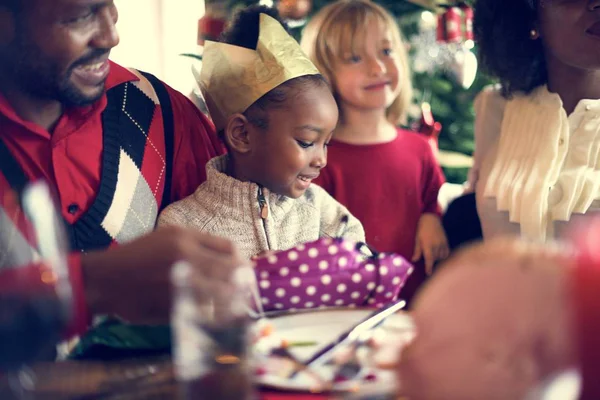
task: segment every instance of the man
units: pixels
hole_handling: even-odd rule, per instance
[[[103,314],[116,315],[134,323],[167,323],[170,304],[169,287],[169,268],[177,260],[186,259],[203,272],[207,280],[225,281],[232,269],[240,264],[233,247],[228,241],[181,229],[154,229],[157,212],[170,202],[189,195],[205,178],[205,162],[223,152],[211,124],[185,97],[159,82],[108,61],[110,50],[120,42],[116,31],[117,11],[113,0],[0,0],[0,230],[13,230],[17,239],[27,246],[21,213],[10,212],[3,202],[30,181],[44,178],[56,195],[74,252],[69,258],[69,267],[76,303],[76,320],[70,334],[85,332],[92,315]]]

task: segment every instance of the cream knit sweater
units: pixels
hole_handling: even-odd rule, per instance
[[[325,190],[314,184],[310,185],[302,197],[294,199],[272,193],[263,187],[262,191],[268,211],[265,219],[261,218],[261,208],[259,202],[259,186],[255,183],[239,181],[225,174],[227,163],[227,155],[212,159],[207,165],[207,181],[198,187],[194,194],[167,207],[161,214],[158,221],[158,225],[175,225],[193,228],[218,236],[230,239],[236,244],[241,255],[248,259],[266,250],[285,250],[300,244],[316,240],[321,237],[342,237],[357,241],[365,241],[365,235],[362,225],[348,210],[329,195]],[[342,219],[346,214],[349,218],[347,224],[341,224]]]
[[[476,190],[477,206],[485,238],[507,234],[518,234],[531,240],[544,241],[561,236],[569,224],[584,218],[586,214],[600,209],[600,99],[582,99],[571,115],[567,115],[557,94],[549,92],[545,85],[533,91],[530,95],[516,95],[509,100],[504,99],[497,88],[488,88],[479,95],[475,103],[476,114],[475,135],[476,145],[474,166],[471,172],[470,185]]]

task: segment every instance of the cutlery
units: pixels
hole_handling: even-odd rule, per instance
[[[376,310],[364,319],[345,331],[336,339],[318,351],[304,363],[307,368],[322,365],[329,361],[334,353],[339,347],[351,344],[359,340],[364,333],[376,327],[380,324],[387,318],[406,306],[405,300],[397,300],[386,305],[381,308]],[[298,371],[295,371],[289,378],[293,378]]]

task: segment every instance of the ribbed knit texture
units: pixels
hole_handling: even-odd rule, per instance
[[[241,256],[248,259],[266,250],[285,250],[302,243],[313,241],[321,237],[342,237],[357,241],[365,241],[364,231],[359,221],[319,186],[312,184],[300,198],[294,199],[271,193],[266,188],[262,189],[268,208],[268,216],[264,221],[261,217],[258,198],[259,186],[251,182],[242,182],[225,174],[227,163],[227,155],[212,159],[207,165],[207,181],[198,188],[194,194],[167,207],[159,217],[159,225],[175,225],[194,228],[218,236],[230,239],[236,244]],[[344,215],[348,215],[349,219],[347,224],[340,224]]]

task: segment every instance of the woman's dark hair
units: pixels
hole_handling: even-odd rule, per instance
[[[239,10],[234,16],[228,28],[221,36],[220,41],[226,43],[255,50],[257,46],[259,34],[260,14],[266,14],[277,20],[289,34],[289,29],[287,25],[280,17],[275,9],[266,6],[254,5]],[[330,87],[322,75],[307,75],[295,78],[285,82],[265,94],[252,104],[244,113],[247,119],[252,123],[262,129],[268,129],[268,119],[265,111],[271,108],[283,107],[288,98],[291,90],[301,90],[309,85]]]
[[[482,68],[488,73],[499,79],[502,86],[502,93],[505,97],[509,97],[516,92],[523,92],[528,93],[537,87],[547,82],[547,73],[543,47],[540,39],[532,40],[530,31],[536,27],[538,0],[476,0],[474,11],[474,28],[475,38],[478,45],[479,58]]]

